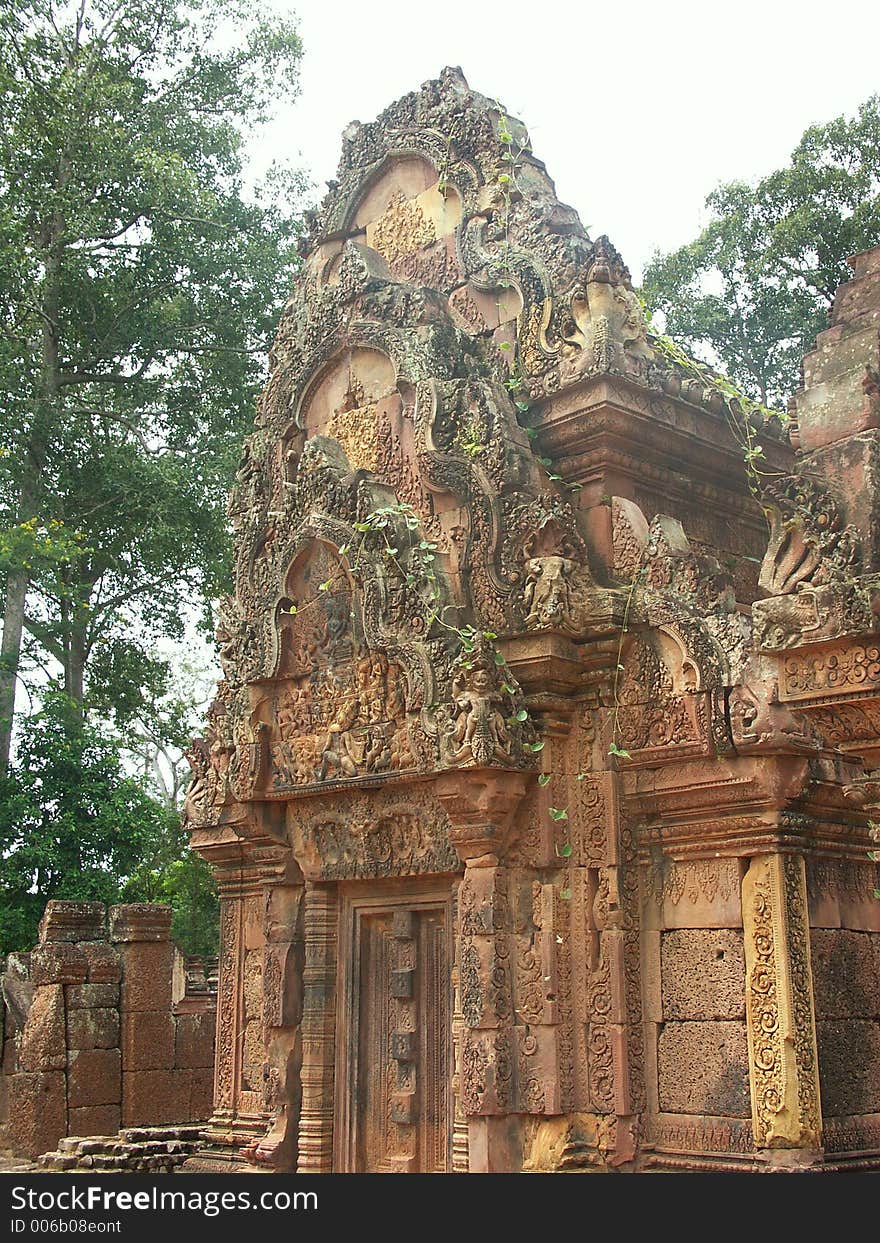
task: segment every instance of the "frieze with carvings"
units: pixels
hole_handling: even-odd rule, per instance
[[[651,1121],[647,1138],[660,1151],[672,1153],[687,1153],[692,1154],[713,1153],[747,1155],[751,1156],[754,1152],[754,1141],[751,1123],[735,1119],[683,1119],[665,1115]]]
[[[684,900],[692,906],[702,900],[710,904],[719,899],[726,904],[733,896],[739,898],[740,880],[740,866],[738,860],[733,858],[723,859],[678,861],[667,858],[661,862],[653,862],[647,871],[647,892],[659,907],[666,901],[676,906]]]
[[[790,701],[816,701],[820,703],[833,703],[836,697],[870,697],[880,691],[880,645],[868,643],[858,643],[842,647],[837,645],[831,650],[818,649],[786,657],[783,661],[780,698]]]
[[[374,797],[362,794],[322,797],[321,807],[299,804],[290,813],[290,831],[293,850],[306,875],[317,880],[363,879],[414,875],[454,873],[460,869],[459,859],[450,845],[448,820],[442,808],[428,792],[428,787],[418,786],[413,789],[383,796],[380,807]]]
[[[331,670],[315,669],[311,678],[286,684],[280,691],[273,716],[272,739],[273,788],[277,790],[343,777],[400,771],[416,766],[409,741],[401,669],[381,652],[373,652]]]

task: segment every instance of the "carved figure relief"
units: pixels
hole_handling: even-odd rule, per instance
[[[436,233],[432,222],[426,218],[419,203],[406,199],[402,192],[398,192],[391,200],[384,214],[372,227],[370,238],[373,247],[388,261],[392,262],[427,246],[436,240]]]
[[[698,744],[705,738],[707,722],[702,718],[705,708],[697,697],[685,694],[690,676],[682,666],[685,681],[680,690],[675,687],[672,671],[656,645],[646,638],[640,637],[634,641],[625,662],[618,686],[618,729],[628,751],[671,745]]]

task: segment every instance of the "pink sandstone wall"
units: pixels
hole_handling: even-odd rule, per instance
[[[9,954],[3,972],[3,1045],[0,1063],[0,1138],[17,1153],[33,1157],[55,1148],[60,1137],[115,1134],[121,1127],[178,1123],[208,1119],[212,1105],[216,1000],[198,960],[186,961],[170,941],[171,908],[149,904],[113,906],[107,912],[102,903],[49,902],[40,925],[38,944],[30,954]]]

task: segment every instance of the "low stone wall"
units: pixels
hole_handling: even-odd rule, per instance
[[[40,926],[38,945],[30,954],[9,954],[3,967],[3,1042],[0,1079],[0,1141],[17,1153],[32,1157],[51,1151],[64,1136],[115,1135],[121,1128],[201,1121],[211,1116],[216,995],[199,960],[186,960],[170,941],[171,907],[150,904],[120,905],[106,910],[103,904],[54,901],[48,904]]]

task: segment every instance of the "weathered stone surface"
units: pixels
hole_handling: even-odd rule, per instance
[[[88,937],[108,934],[99,904],[62,904],[51,909],[43,922],[44,938],[31,954],[10,955],[3,968],[4,1040],[0,1045],[0,1124],[3,1141],[24,1145],[23,1152],[42,1151],[72,1133],[114,1133],[122,1123],[123,1071],[130,1087],[127,1118],[141,1122],[185,1122],[210,1116],[213,1091],[214,992],[208,979],[215,973],[211,962],[185,960],[167,940],[168,909],[122,908],[113,921],[120,939],[115,946],[99,940],[71,940],[72,931],[84,927]],[[119,1163],[103,1142],[92,1150],[85,1138],[75,1152],[63,1151],[46,1168],[78,1168],[91,1162],[94,1168],[166,1169],[168,1153],[136,1155]],[[23,1120],[14,1134],[6,1122],[18,1100],[27,1109],[41,1108],[47,1121],[41,1130],[38,1120]],[[253,1030],[257,1028],[263,998],[254,990],[249,1004]],[[180,1015],[171,1005],[174,971]],[[121,1001],[151,1008],[120,1010]],[[119,983],[125,967],[125,988]]]
[[[61,984],[40,985],[35,990],[21,1039],[19,1054],[19,1065],[21,1070],[31,1072],[39,1071],[62,1070],[66,1069],[66,1055],[64,990]]]
[[[65,1000],[68,1011],[85,1008],[119,1009],[119,986],[113,983],[68,985],[65,990]]]
[[[880,935],[868,932],[854,932],[843,929],[813,929],[811,934],[812,962],[818,1020],[858,1018],[880,1019]]]
[[[119,1104],[78,1107],[69,1109],[69,1133],[73,1136],[96,1136],[100,1135],[115,1136],[121,1125],[121,1113]]]
[[[5,957],[0,984],[2,990],[4,1023],[0,1023],[6,1038],[19,1032],[23,1031],[34,995],[35,985],[30,975],[30,954],[11,953]]]
[[[88,1106],[116,1105],[120,1099],[121,1054],[119,1050],[111,1048],[69,1052],[67,1077],[68,1089],[68,1105],[70,1109]]]
[[[30,977],[33,984],[38,986],[46,984],[77,984],[84,983],[87,977],[88,967],[86,957],[80,945],[67,942],[49,942],[37,946],[30,955]]]
[[[95,1138],[69,1137],[60,1141],[56,1151],[45,1154],[40,1160],[40,1166],[48,1171],[98,1170],[102,1169],[130,1173],[170,1173],[179,1167],[194,1150],[203,1133],[200,1129],[188,1126],[162,1126],[158,1127],[127,1129]]]
[[[149,1011],[170,1010],[172,1003],[173,948],[168,942],[135,942],[122,945],[123,975],[120,993],[120,1011]]]
[[[880,1021],[849,1020],[819,1021],[817,1025],[821,1095],[823,1111],[827,1117],[839,1117],[854,1114],[880,1112]]]
[[[31,1157],[53,1150],[67,1129],[67,1113],[65,1099],[65,1076],[62,1070],[15,1074],[9,1081],[9,1129],[11,1146],[16,1153]]]
[[[178,1015],[175,1020],[175,1042],[174,1065],[181,1068],[212,1068],[214,1055],[215,1023],[215,1015],[210,1011],[206,1013],[186,1014]]]
[[[742,933],[732,929],[690,929],[664,932],[661,937],[662,1003],[664,1019],[739,1019],[745,1017],[745,966]]]
[[[126,1071],[138,1071],[172,1069],[175,1064],[175,1023],[170,1010],[158,1011],[142,1011],[124,1012],[122,1016],[122,1053]]]
[[[194,1121],[205,1121],[209,1119],[212,1112],[213,1100],[214,1078],[213,1066],[193,1068],[192,1072],[190,1093],[189,1118]]]
[[[87,962],[88,982],[93,985],[116,984],[121,980],[122,966],[120,957],[116,949],[109,945],[97,941],[81,945]]]
[[[193,1072],[186,1070],[144,1070],[124,1073],[122,1083],[122,1126],[136,1126],[158,1124],[185,1119],[189,1115]]]
[[[162,904],[143,903],[112,906],[109,911],[109,935],[112,943],[140,942],[167,942],[170,938],[172,912],[170,907]]]
[[[114,1049],[119,1047],[120,1035],[120,1022],[118,1009],[96,1008],[82,1008],[69,1010],[67,1021],[67,1042],[70,1050]]]
[[[733,1117],[748,1117],[750,1113],[748,1049],[745,1022],[712,1022],[666,1022],[659,1036],[658,1049],[659,1098],[661,1110],[689,1114],[709,1114]]]
[[[106,935],[106,911],[103,903],[51,900],[47,905],[40,923],[38,934],[40,943],[101,941]]]

